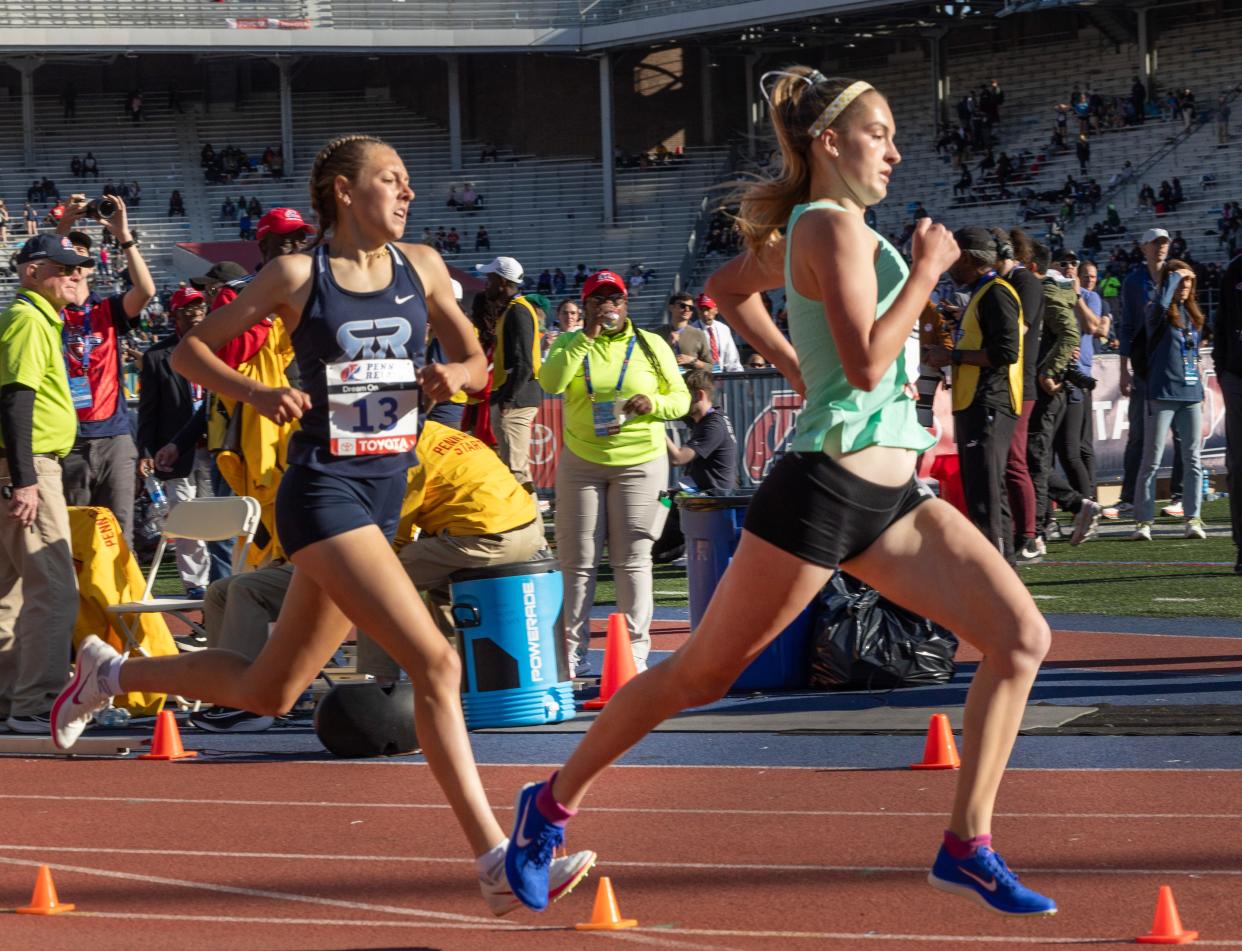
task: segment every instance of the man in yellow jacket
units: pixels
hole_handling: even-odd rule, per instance
[[[448,577],[458,570],[515,563],[531,559],[545,544],[534,497],[519,484],[504,464],[483,442],[461,432],[428,420],[418,441],[419,464],[410,469],[401,521],[394,544],[412,583],[429,597],[437,622],[448,637],[454,633],[448,607]],[[253,660],[265,642],[269,624],[275,621],[292,577],[293,567],[286,562],[217,581],[208,589],[204,612],[209,646],[230,649]],[[213,707],[191,715],[191,723],[211,732],[256,732],[270,727],[274,719],[228,708]],[[396,680],[400,669],[372,640],[359,634],[358,670],[382,680]]]

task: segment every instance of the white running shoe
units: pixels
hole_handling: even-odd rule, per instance
[[[598,860],[595,851],[585,850],[553,859],[548,870],[549,899],[554,902],[568,894],[584,879]],[[493,914],[498,917],[502,917],[523,906],[510,887],[506,876],[503,858],[491,873],[479,877],[480,889]]]
[[[56,749],[67,750],[72,747],[96,713],[106,707],[112,695],[100,675],[102,665],[121,656],[115,649],[95,635],[90,635],[80,643],[73,677],[57,698],[51,710],[51,733]]]
[[[1084,499],[1075,518],[1074,526],[1070,541],[1071,546],[1078,546],[1093,536],[1096,532],[1102,508],[1098,503],[1090,499]]]
[[[1179,518],[1184,517],[1184,508],[1181,500],[1177,500],[1162,508],[1162,514],[1166,516]]]
[[[1136,529],[1130,537],[1130,540],[1137,541],[1152,541],[1152,536],[1151,532],[1152,522],[1139,522]]]
[[[1184,536],[1187,538],[1206,539],[1206,533],[1201,519],[1197,518],[1192,518],[1187,521],[1184,531]]]

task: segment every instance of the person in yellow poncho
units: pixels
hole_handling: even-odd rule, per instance
[[[434,603],[433,615],[446,635],[452,636],[452,624],[447,605],[447,577],[457,570],[527,561],[545,546],[534,497],[524,490],[495,453],[474,437],[429,420],[424,425],[418,444],[419,464],[410,469],[401,518],[394,544],[411,581]],[[283,562],[217,582],[208,589],[204,614],[209,646],[228,649],[254,659],[264,644],[269,624],[277,618],[292,576],[293,566]],[[255,732],[271,726],[274,719],[224,707],[212,707],[191,715],[191,723],[211,732]],[[359,671],[384,680],[397,679],[397,665],[365,635],[359,635]]]

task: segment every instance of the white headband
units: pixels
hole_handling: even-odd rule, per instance
[[[862,81],[857,81],[846,88],[832,100],[812,125],[809,130],[810,139],[817,139],[855,99],[863,93],[874,88],[869,83]]]

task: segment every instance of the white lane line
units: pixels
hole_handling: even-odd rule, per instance
[[[980,935],[888,934],[875,932],[855,933],[764,931],[752,931],[713,929],[690,929],[672,928],[667,930],[668,934],[707,936],[847,941],[845,940],[965,944],[994,943],[1002,945],[1017,944],[1034,945],[1057,944],[1133,944],[1133,937],[1046,937],[1007,935],[992,936]],[[1197,939],[1196,945],[1231,947],[1242,946],[1242,939]]]
[[[302,861],[314,860],[325,861],[430,864],[465,864],[460,858],[433,856],[388,856],[312,853],[227,851],[0,844],[0,852],[53,852],[201,858]],[[800,873],[899,873],[924,874],[927,866],[829,865],[825,864],[663,861],[641,861],[605,860],[600,866],[656,870],[692,870],[717,871],[733,869],[760,872],[785,871]],[[1026,867],[1029,874],[1088,875],[1121,875],[1242,876],[1242,869],[1172,869],[1075,867],[1071,868]],[[37,865],[42,863],[1,857],[0,861],[12,864]],[[274,897],[304,900],[284,893],[263,893],[265,897]],[[345,903],[343,907],[376,908],[380,906]],[[420,912],[402,908],[396,913],[411,914]],[[197,887],[196,882],[170,882]],[[215,889],[227,889],[233,886],[205,886]],[[129,873],[118,873],[116,877],[128,877]],[[243,894],[252,894],[251,890],[241,889]],[[322,901],[315,897],[307,901]]]
[[[51,870],[153,884],[183,887],[197,890],[347,909],[414,917],[420,919],[416,924],[411,922],[409,927],[455,928],[460,930],[497,931],[559,930],[555,929],[536,929],[493,917],[487,918],[413,908],[343,900],[149,875],[100,869],[0,856],[0,863],[20,866],[35,867],[46,864]],[[637,944],[690,951],[728,951],[718,943],[707,945],[627,932],[597,932],[597,937]],[[115,917],[134,918],[142,916],[120,913]],[[171,916],[175,920],[187,920],[184,915]],[[305,923],[300,918],[294,922]]]
[[[285,800],[259,800],[121,796],[117,797],[32,794],[0,794],[0,800],[70,801],[110,802],[118,804],[277,807],[401,810],[450,810],[448,804],[309,801]],[[797,810],[725,808],[705,809],[590,806],[588,813],[656,815],[751,816],[835,818],[927,818],[944,817],[944,811],[872,810]],[[1242,813],[1159,813],[1005,812],[995,813],[997,818],[1130,820],[1139,819],[1174,819],[1242,821]],[[513,805],[499,803],[492,806],[495,811],[512,811]]]
[[[641,928],[636,932],[629,932],[625,937],[648,940],[639,942],[671,947],[720,949],[720,944],[702,945],[660,940],[660,936],[669,935],[703,937],[776,938],[787,940],[877,941],[964,944],[986,943],[1048,945],[1131,943],[1132,937],[1060,937],[960,935],[810,932],[721,929],[664,928],[647,930]],[[263,917],[255,916],[210,916],[114,912],[75,911],[70,917],[83,918],[162,921],[173,921],[181,923],[329,926],[380,928],[406,928],[450,930],[480,930],[475,926],[447,923]],[[515,933],[564,931],[564,926],[519,926],[502,930]],[[1236,947],[1242,945],[1242,939],[1199,939],[1195,944],[1205,946]]]
[[[409,907],[360,902],[197,881],[45,862],[34,860],[0,856],[0,863],[36,867],[46,863],[52,870],[159,885],[166,885],[250,897],[303,903],[321,906],[455,922],[474,926],[515,927],[493,917],[488,918]]]

